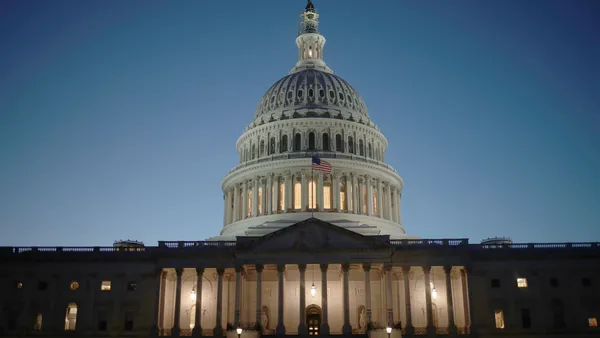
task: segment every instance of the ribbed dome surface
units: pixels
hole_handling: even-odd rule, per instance
[[[330,73],[310,69],[297,72],[284,77],[275,83],[264,95],[259,104],[255,114],[255,118],[264,117],[267,121],[272,115],[275,119],[283,111],[305,108],[320,108],[331,109],[331,113],[340,111],[350,113],[357,119],[364,116],[368,119],[368,113],[365,105],[359,94],[344,80]]]

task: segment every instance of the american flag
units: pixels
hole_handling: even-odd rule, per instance
[[[318,157],[313,155],[312,160],[312,169],[315,170],[319,170],[324,172],[328,174],[331,172],[332,166],[329,162],[322,160]]]

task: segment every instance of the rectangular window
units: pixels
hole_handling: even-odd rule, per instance
[[[362,192],[363,200],[362,198],[363,203],[362,206],[362,212],[365,216],[367,213],[367,190],[365,186],[363,186],[362,188]]]
[[[263,207],[262,203],[263,199],[263,194],[262,187],[259,187],[258,190],[258,202],[257,200],[258,213],[259,215],[263,214]]]
[[[33,329],[35,331],[42,331],[43,317],[42,313],[38,313],[36,316],[36,317]]]
[[[491,287],[494,288],[500,288],[500,280],[498,279],[492,279],[491,282]]]
[[[125,312],[124,325],[124,330],[127,331],[133,331],[134,315],[133,311],[129,311],[131,310]]]
[[[495,327],[499,329],[504,329],[505,325],[504,321],[504,317],[503,310],[496,310],[494,311],[495,323]]]
[[[276,185],[278,185],[277,181],[272,184],[271,191],[271,197],[270,195],[271,201],[271,211],[272,213],[277,211],[278,201],[275,200],[275,193]]]
[[[595,318],[588,318],[588,326],[591,327],[598,327],[598,323],[597,318],[593,317]]]
[[[251,216],[252,208],[252,202],[253,204],[252,197],[252,190],[248,190],[247,196],[248,194],[247,201],[247,213],[245,216],[246,218]]]
[[[102,281],[101,284],[101,291],[110,291],[111,289],[111,281]]]
[[[301,205],[302,201],[301,202],[302,195],[302,191],[301,193],[302,187],[300,182],[295,182],[293,187],[294,189],[294,201],[293,199],[294,205],[294,209],[297,210],[301,209]]]
[[[327,210],[330,210],[331,208],[331,186],[329,185],[325,185],[323,188],[323,208]]]
[[[347,211],[346,191],[346,187],[343,183],[340,187],[340,193],[339,197],[340,209],[342,211]]]
[[[517,278],[517,286],[520,288],[527,288],[528,286],[527,279],[525,278]]]
[[[373,191],[373,206],[374,216],[378,217],[379,215],[378,204],[377,197],[378,199],[377,192],[378,191]]]
[[[108,326],[107,323],[108,314],[107,316],[107,310],[106,310],[103,309],[98,311],[97,328],[98,331],[106,331]]]
[[[279,201],[278,203],[279,211],[284,211],[285,207],[285,186],[282,182],[279,187],[279,193],[278,195]]]
[[[316,207],[317,202],[316,197],[316,184],[314,180],[309,180],[308,183],[308,197],[309,209],[315,209]]]
[[[525,328],[531,328],[531,319],[530,310],[528,309],[521,309],[522,327]]]
[[[137,288],[137,283],[135,282],[128,282],[127,286],[127,290],[130,291],[135,291]]]

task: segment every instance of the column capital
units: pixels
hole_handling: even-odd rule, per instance
[[[346,263],[342,263],[344,264],[341,264],[341,267],[343,271],[347,273],[348,272],[350,268],[350,264]]]
[[[204,272],[204,268],[202,267],[196,267],[195,269],[198,276],[202,276]]]
[[[385,263],[383,267],[384,271],[389,272],[390,272],[393,266],[391,263]]]
[[[264,268],[264,265],[262,264],[255,264],[255,268],[258,273],[262,272]]]
[[[306,270],[307,265],[305,264],[298,264],[298,268],[300,272],[305,272]]]
[[[320,268],[322,272],[327,272],[329,264],[320,264]]]
[[[429,265],[423,265],[422,268],[424,273],[428,275],[429,274],[431,270],[431,266]]]
[[[444,270],[446,274],[450,274],[451,271],[453,267],[452,265],[445,265],[444,268]]]
[[[225,269],[223,268],[218,268],[216,269],[218,276],[223,276],[224,272]]]
[[[363,269],[365,272],[369,272],[371,269],[371,263],[363,263]]]
[[[176,271],[176,275],[179,277],[181,277],[183,273],[183,268],[176,268],[175,271]]]
[[[243,266],[241,265],[235,265],[234,269],[236,273],[238,273],[242,271],[243,271]]]
[[[277,271],[280,272],[284,272],[285,270],[285,264],[278,264],[277,267]]]
[[[402,271],[404,274],[408,274],[410,272],[411,266],[407,265],[403,265],[402,267]]]

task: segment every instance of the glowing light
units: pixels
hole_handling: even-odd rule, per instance
[[[389,335],[392,331],[392,328],[391,327],[387,327],[386,330],[386,331]]]
[[[436,289],[434,287],[432,290],[432,298],[435,299],[437,298],[438,293]]]
[[[190,292],[190,297],[192,301],[196,301],[196,297],[197,297],[195,289],[192,289],[191,294]]]
[[[316,288],[314,284],[312,284],[310,291],[312,297],[315,297],[316,293]]]

